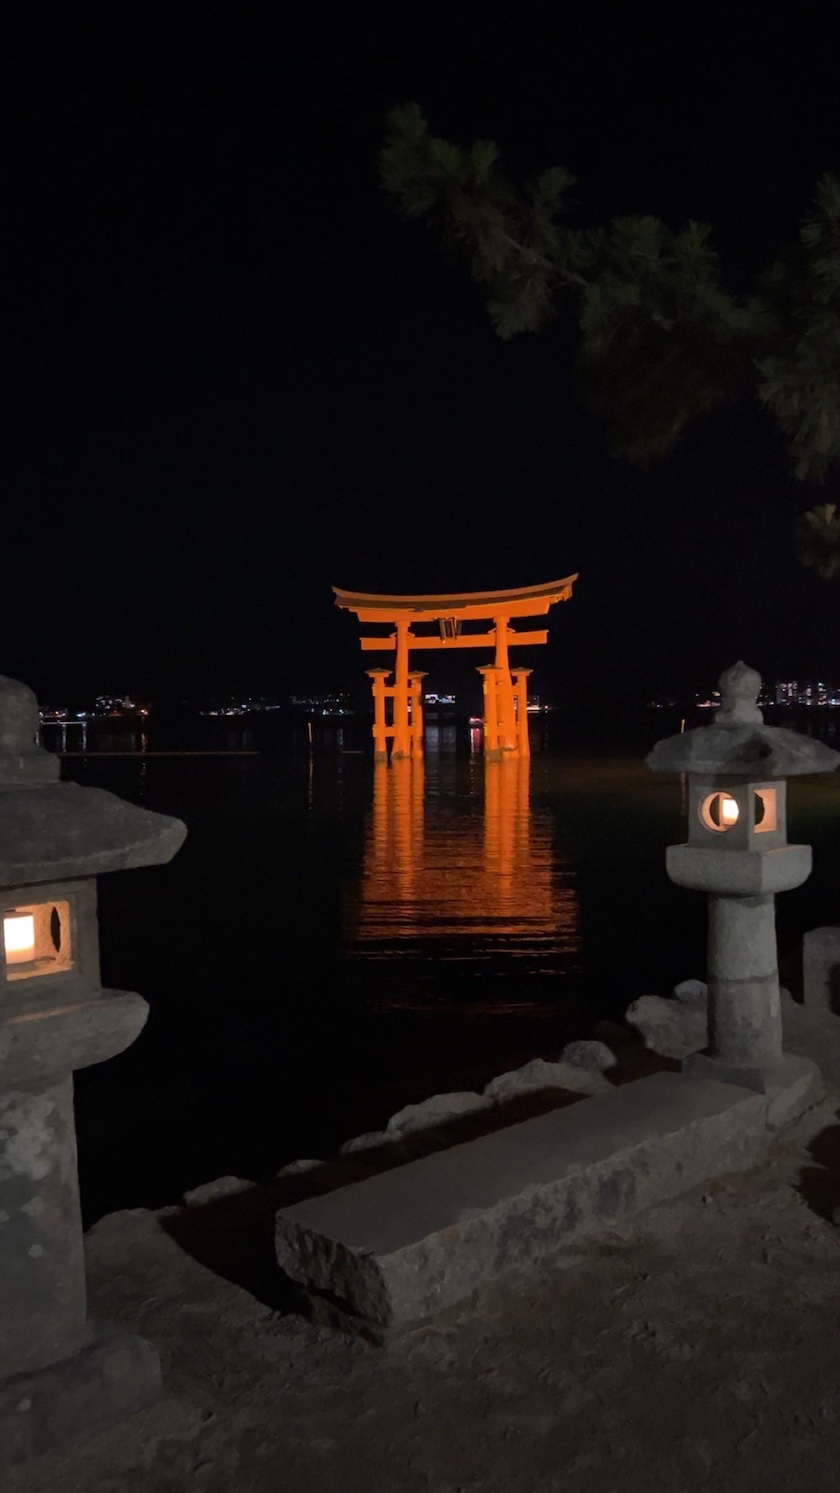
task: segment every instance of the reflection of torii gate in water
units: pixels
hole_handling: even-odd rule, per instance
[[[386,637],[361,637],[363,651],[395,651],[395,667],[369,670],[374,700],[374,760],[387,761],[387,740],[392,738],[392,756],[398,759],[423,752],[422,681],[426,674],[410,669],[410,651],[495,647],[494,663],[480,667],[484,694],[484,747],[488,759],[529,754],[527,707],[527,680],[531,669],[510,667],[509,647],[546,643],[548,630],[518,632],[510,626],[511,619],[545,615],[553,604],[570,599],[576,574],[551,583],[509,591],[433,595],[393,596],[348,592],[333,587],[338,607],[355,613],[361,623],[391,624],[396,630]],[[462,632],[463,622],[492,622],[489,631]],[[412,626],[436,622],[439,634],[413,632]],[[390,699],[392,708],[389,723],[385,703]],[[394,684],[384,683],[393,671]]]
[[[361,879],[345,904],[345,938],[354,958],[391,961],[397,953],[409,959],[455,961],[501,958],[511,968],[535,973],[558,964],[575,967],[579,953],[579,914],[574,867],[554,851],[552,815],[529,807],[529,761],[520,757],[486,764],[483,813],[473,799],[470,812],[451,813],[447,796],[434,793],[424,802],[425,763],[421,758],[374,766],[372,811],[367,822]]]

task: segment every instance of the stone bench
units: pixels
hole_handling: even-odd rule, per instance
[[[460,1301],[478,1287],[516,1268],[550,1256],[564,1245],[596,1233],[645,1208],[685,1192],[713,1176],[757,1164],[767,1140],[765,1096],[733,1085],[662,1071],[602,1095],[530,1119],[284,1209],[276,1215],[276,1247],[279,1266],[306,1291],[379,1328],[416,1322]]]

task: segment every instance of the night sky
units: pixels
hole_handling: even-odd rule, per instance
[[[474,285],[420,226],[401,223],[377,184],[376,159],[388,108],[414,98],[440,135],[496,138],[517,171],[564,163],[576,174],[580,223],[636,212],[709,220],[737,285],[796,233],[822,171],[840,171],[840,126],[836,66],[839,25],[805,4],[747,8],[620,6],[390,4],[283,6],[15,6],[7,44],[6,214],[11,248],[12,351],[7,360],[7,462],[0,671],[24,678],[56,704],[74,693],[133,690],[153,699],[232,689],[280,693],[350,684],[373,661],[358,652],[356,623],[333,609],[331,588],[438,591],[531,584],[580,570],[575,600],[552,614],[550,648],[533,660],[550,688],[645,693],[710,687],[721,667],[742,655],[769,676],[840,677],[840,587],[822,584],[796,562],[790,532],[795,514],[839,491],[796,483],[775,425],[750,402],[696,424],[676,454],[644,475],[609,459],[601,429],[576,403],[563,332],[497,341]]]

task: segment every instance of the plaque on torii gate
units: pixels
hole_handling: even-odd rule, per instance
[[[527,708],[527,679],[532,670],[510,665],[509,648],[547,643],[548,630],[516,631],[511,620],[546,615],[552,605],[570,599],[577,574],[550,583],[513,590],[430,595],[375,595],[334,589],[337,607],[354,613],[362,624],[390,624],[394,630],[386,636],[361,637],[362,651],[395,653],[393,666],[367,670],[372,682],[374,710],[373,736],[375,761],[387,760],[389,738],[393,757],[404,758],[423,751],[422,681],[425,675],[411,668],[410,652],[470,648],[494,648],[494,663],[478,667],[482,677],[484,701],[483,730],[485,753],[489,759],[529,755]],[[464,623],[490,623],[479,632],[464,631]],[[414,631],[431,624],[432,631]]]

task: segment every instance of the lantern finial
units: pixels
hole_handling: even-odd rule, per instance
[[[55,782],[59,775],[60,765],[57,757],[41,748],[36,739],[40,723],[37,699],[33,691],[22,682],[0,675],[0,787],[36,786]]]
[[[760,675],[742,661],[738,662],[723,671],[718,680],[721,697],[721,705],[714,722],[715,726],[738,726],[763,723],[763,713],[756,703],[762,682]]]

